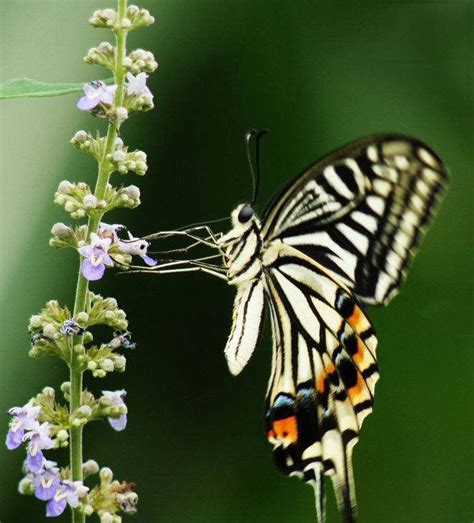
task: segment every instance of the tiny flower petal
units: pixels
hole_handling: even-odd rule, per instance
[[[95,281],[100,280],[103,276],[105,272],[105,264],[93,265],[89,258],[87,258],[82,261],[81,270],[82,274],[87,280],[91,281]]]
[[[65,499],[63,498],[59,500],[53,498],[47,503],[46,508],[46,517],[56,517],[62,514],[64,511],[66,507],[67,503]]]
[[[42,451],[38,450],[34,455],[29,452],[27,454],[27,458],[26,462],[27,468],[30,472],[37,473],[42,469],[44,461],[44,457]]]
[[[114,430],[118,431],[122,431],[126,428],[127,422],[127,415],[123,415],[118,418],[107,417],[110,425]]]
[[[146,264],[150,266],[154,266],[157,264],[157,260],[154,259],[150,257],[146,254],[145,254],[140,257],[145,261]]]
[[[19,428],[19,429],[15,431],[15,430],[11,429],[8,431],[6,439],[6,445],[9,450],[12,450],[18,448],[21,444],[23,440],[24,432],[23,426]]]
[[[100,102],[100,98],[99,96],[95,96],[90,98],[86,96],[82,96],[77,103],[77,108],[81,110],[86,111],[94,109]]]

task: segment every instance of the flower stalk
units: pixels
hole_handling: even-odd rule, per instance
[[[127,8],[127,0],[118,0],[117,16],[119,28],[116,32],[116,49],[114,79],[117,86],[114,99],[114,108],[123,107],[124,91],[124,72],[123,61],[125,57],[126,47],[127,31],[122,27]],[[99,201],[104,198],[107,185],[111,174],[111,170],[107,158],[114,150],[118,130],[116,124],[109,122],[108,126],[106,146],[101,160],[99,164],[98,175],[94,195]],[[83,426],[70,429],[70,464],[73,481],[82,481],[83,447],[82,443],[83,433]],[[70,400],[70,409],[72,413],[80,407],[83,384],[83,371],[74,349],[71,353],[70,374],[71,391]],[[85,311],[86,301],[88,290],[88,281],[79,269],[74,306],[74,316]],[[92,233],[97,233],[103,214],[97,213],[89,217],[87,229],[87,239],[89,241]],[[74,507],[71,514],[73,523],[85,523],[85,514]]]
[[[99,398],[83,387],[83,375],[89,371],[94,378],[103,378],[110,372],[124,372],[126,365],[125,352],[137,347],[131,338],[125,313],[114,298],[105,298],[90,291],[89,284],[103,277],[107,269],[117,265],[125,271],[136,255],[149,266],[158,263],[147,254],[148,242],[132,235],[123,225],[102,223],[104,215],[111,210],[119,208],[136,208],[140,203],[140,189],[134,185],[114,187],[111,183],[112,173],[144,175],[147,171],[146,154],[138,150],[130,151],[118,134],[131,111],[146,111],[153,108],[153,96],[146,84],[147,75],[158,67],[151,52],[135,49],[127,57],[126,44],[129,31],[153,24],[154,19],[147,10],[128,4],[126,0],[117,0],[117,9],[97,10],[89,20],[94,27],[110,29],[115,34],[115,47],[107,41],[89,50],[85,58],[86,63],[102,65],[113,71],[115,84],[110,85],[97,81],[84,85],[84,95],[77,103],[78,109],[108,120],[107,135],[102,137],[80,129],[70,141],[77,149],[93,156],[98,162],[98,172],[94,191],[84,182],[73,183],[65,180],[60,183],[54,199],[75,220],[87,218],[87,224],[74,226],[58,223],[53,226],[50,246],[57,248],[72,248],[79,253],[80,261],[73,312],[51,299],[40,312],[30,318],[31,357],[56,356],[69,366],[69,380],[60,387],[66,404],[57,401],[55,390],[49,386],[23,406],[10,409],[11,421],[5,444],[12,450],[24,445],[28,451],[24,467],[26,475],[20,482],[19,491],[47,502],[46,517],[58,517],[69,505],[73,523],[84,523],[87,517],[95,513],[103,523],[121,523],[121,513],[135,513],[138,499],[133,483],[114,481],[112,471],[107,467],[100,468],[94,460],[83,461],[83,429],[89,423],[105,417],[114,431],[126,429],[128,410],[124,400],[127,393],[124,389],[115,391],[103,390]],[[42,452],[69,446],[69,466],[61,468],[56,462],[47,459]],[[97,324],[111,328],[114,336],[108,342],[96,343],[92,331]],[[83,482],[98,473],[100,482],[91,488]],[[124,230],[129,237],[121,238]]]

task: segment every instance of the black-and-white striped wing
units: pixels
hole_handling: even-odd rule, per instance
[[[262,232],[264,241],[279,238],[285,243],[294,246],[335,273],[348,286],[361,302],[371,304],[386,304],[398,291],[421,238],[428,225],[447,180],[447,170],[440,158],[426,145],[415,139],[399,135],[378,135],[352,143],[315,163],[294,180],[273,200],[264,213]]]
[[[322,475],[327,474],[332,478],[338,504],[347,522],[355,521],[356,505],[352,474],[351,454],[364,419],[372,410],[374,390],[378,375],[375,351],[377,342],[374,331],[365,315],[348,290],[342,285],[322,266],[293,247],[282,246],[280,255],[265,273],[265,284],[271,315],[274,347],[271,376],[266,396],[266,422],[269,440],[274,446],[274,454],[278,468],[287,475],[297,475],[315,487],[318,522],[324,521],[324,493]]]

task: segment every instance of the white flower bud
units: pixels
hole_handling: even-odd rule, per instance
[[[83,142],[88,139],[88,133],[84,130],[80,130],[78,131],[77,131],[73,137],[72,136],[71,142],[79,142],[77,143]]]
[[[93,376],[98,378],[102,378],[106,376],[106,372],[104,370],[100,369],[97,370],[93,372]]]
[[[74,185],[70,182],[66,180],[62,181],[61,181],[58,187],[58,192],[64,194],[68,194],[74,189]]]
[[[131,186],[124,187],[122,191],[124,193],[123,194],[127,195],[130,199],[134,200],[138,200],[140,197],[140,190],[137,186],[133,185],[129,185]]]
[[[48,397],[54,399],[55,395],[55,389],[49,386],[47,386],[42,389],[42,394],[46,397]]]
[[[148,169],[148,167],[146,163],[141,161],[138,161],[136,164],[135,171],[138,175],[142,175],[145,174]]]
[[[100,522],[103,523],[112,523],[114,522],[114,518],[113,515],[108,512],[106,512],[100,516]]]
[[[57,334],[57,330],[54,324],[50,323],[46,325],[45,325],[43,329],[44,336],[51,338],[55,338]]]
[[[68,226],[63,223],[59,222],[55,224],[54,224],[51,230],[51,234],[54,236],[59,237],[66,237],[71,235],[72,231],[72,229]]]
[[[114,363],[115,367],[116,370],[120,371],[125,369],[126,365],[126,358],[122,355],[118,355],[115,359]]]
[[[35,315],[31,316],[29,323],[32,328],[37,328],[41,327],[42,323],[43,323],[42,318],[40,315]]]
[[[73,421],[72,419],[72,425],[77,428],[78,426],[79,428],[82,424],[82,420],[81,420],[77,418],[76,417]]]
[[[82,510],[83,512],[86,516],[90,516],[93,514],[94,510],[92,506],[88,504],[84,505]]]
[[[97,363],[94,361],[89,361],[87,365],[88,370],[92,371],[96,370],[97,366]]]
[[[120,174],[127,174],[128,172],[128,171],[127,167],[123,164],[120,164],[117,169]]]
[[[110,483],[113,479],[113,474],[112,470],[108,467],[104,467],[100,469],[100,473],[99,473],[101,481],[106,483]]]
[[[104,315],[106,320],[113,320],[115,317],[115,312],[113,311],[106,311]]]
[[[89,418],[92,413],[92,409],[87,405],[82,405],[77,409],[77,413],[80,417],[84,417]]]
[[[126,120],[128,117],[128,110],[124,107],[117,107],[115,110],[115,114],[117,121],[119,124]]]
[[[122,62],[123,66],[129,68],[131,67],[133,63],[130,57],[125,57]]]
[[[69,436],[68,433],[68,431],[64,429],[60,429],[62,430],[59,430],[56,436],[59,441],[62,442],[67,441]]]
[[[19,483],[18,488],[19,493],[23,495],[30,495],[34,494],[34,488],[31,479],[28,477],[23,477]]]
[[[83,473],[85,477],[87,477],[98,473],[99,471],[99,467],[98,463],[94,460],[90,459],[83,463],[82,468]]]
[[[127,14],[129,17],[133,17],[137,15],[138,14],[140,10],[138,6],[134,5],[130,5],[127,9]]]
[[[69,381],[66,381],[62,383],[60,387],[61,391],[66,394],[69,394],[71,389],[71,385]]]
[[[97,198],[92,194],[87,194],[83,199],[83,203],[84,207],[88,209],[92,209],[96,208],[97,204]]]
[[[117,137],[115,143],[115,147],[116,149],[120,149],[123,148],[124,144],[123,140],[121,138]]]
[[[86,324],[89,320],[89,314],[88,314],[85,312],[79,312],[76,317],[76,321],[81,324]]]
[[[114,369],[114,364],[112,360],[108,358],[104,358],[100,363],[101,368],[105,371],[108,372],[112,372]]]
[[[113,161],[118,163],[121,162],[125,161],[127,154],[122,150],[117,150],[113,153],[112,157]]]
[[[70,200],[66,202],[64,207],[66,211],[71,213],[75,211],[77,208],[77,204],[74,202]]]

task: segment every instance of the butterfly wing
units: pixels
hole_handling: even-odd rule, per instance
[[[311,166],[284,188],[269,205],[264,213],[262,235],[267,241],[279,238],[285,243],[294,246],[335,273],[364,304],[386,304],[397,293],[425,230],[428,226],[447,181],[447,170],[440,158],[427,146],[418,140],[400,135],[377,135],[350,144]]]
[[[266,424],[269,439],[274,446],[274,456],[278,469],[288,475],[297,475],[315,487],[318,521],[324,521],[324,495],[323,474],[331,475],[339,507],[347,522],[355,521],[356,503],[353,483],[351,457],[363,420],[372,409],[374,390],[378,376],[375,352],[377,341],[372,327],[362,310],[345,286],[337,281],[332,274],[319,264],[293,247],[282,245],[279,256],[265,273],[265,283],[273,329],[273,353],[272,370],[266,397]]]
[[[260,337],[263,325],[264,309],[264,288],[261,280],[256,279],[245,284],[241,284],[238,288],[234,304],[232,328],[224,351],[230,372],[234,375],[238,375],[246,365],[252,355]]]

